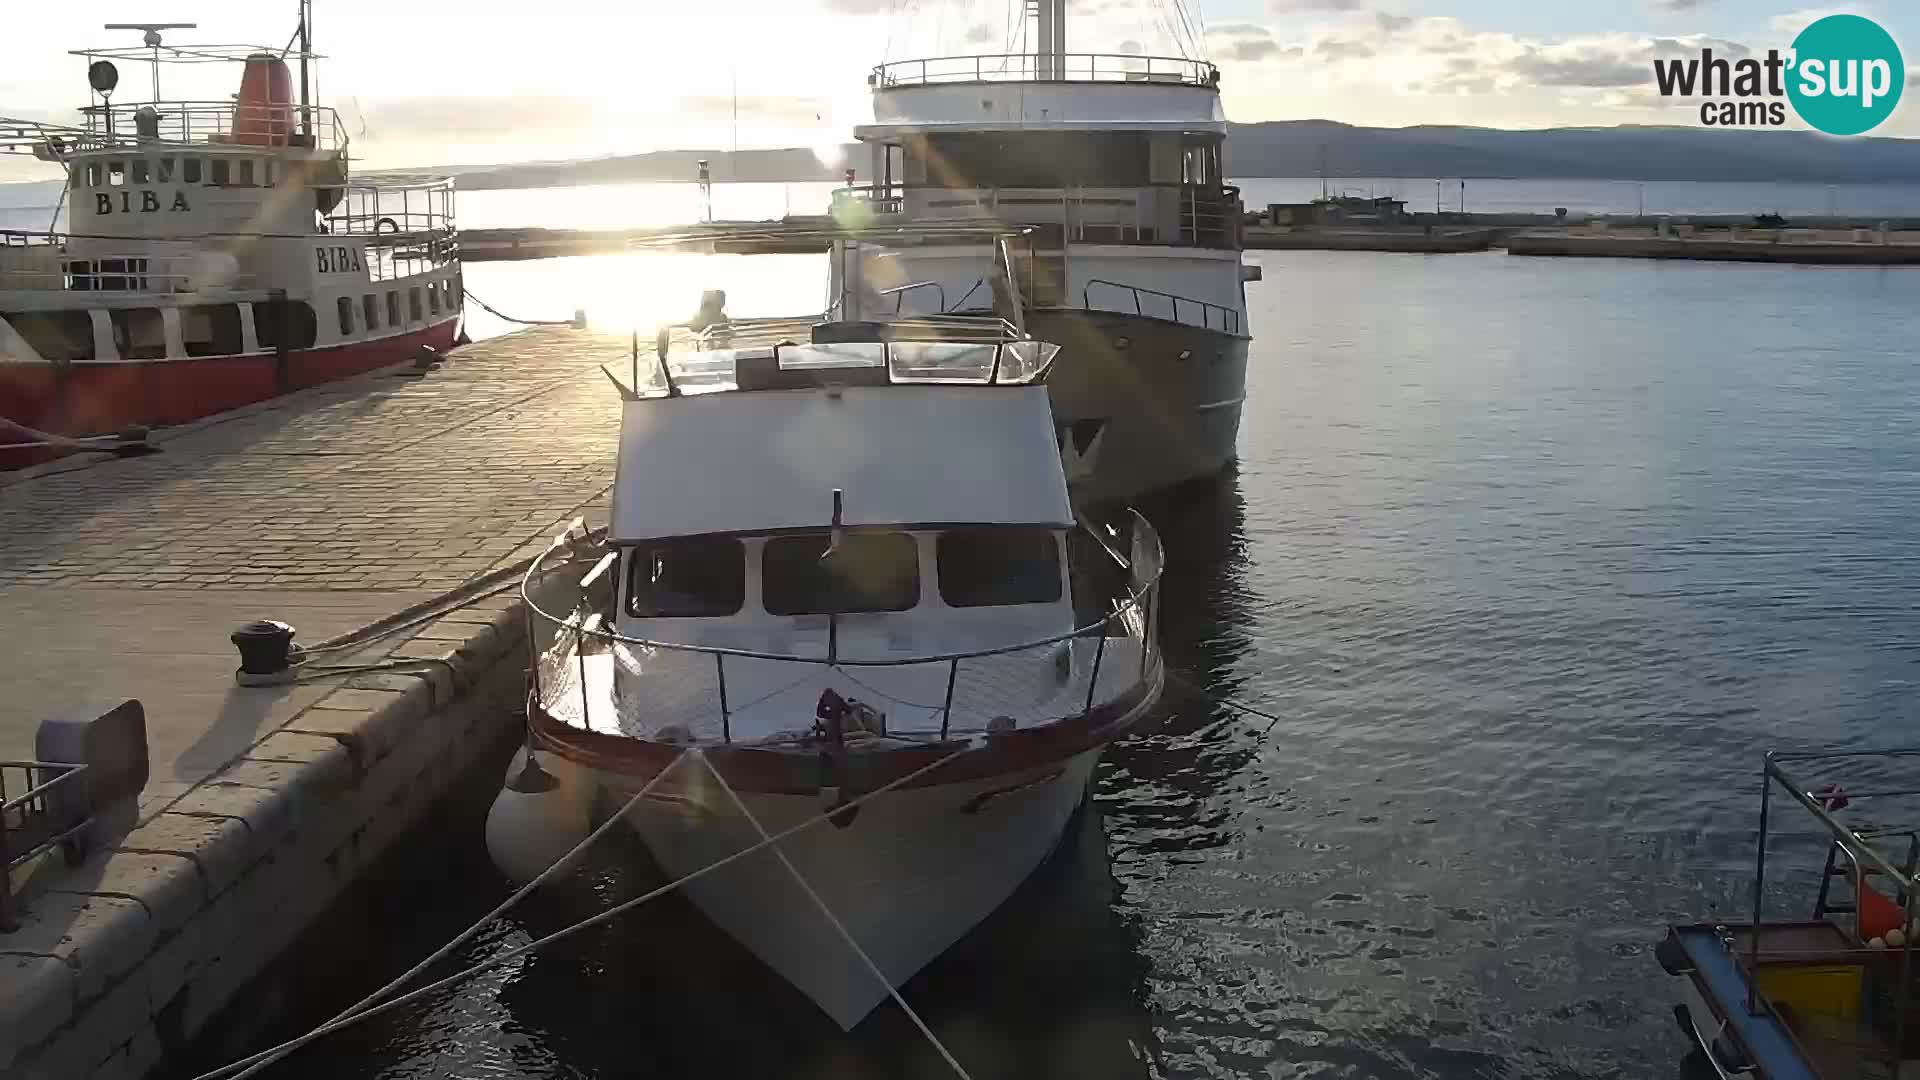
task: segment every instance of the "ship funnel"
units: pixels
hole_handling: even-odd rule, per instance
[[[293,131],[292,80],[288,65],[276,55],[269,53],[255,53],[246,57],[231,129],[231,142],[259,146],[286,146]]]

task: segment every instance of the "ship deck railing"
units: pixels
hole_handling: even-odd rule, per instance
[[[257,288],[254,274],[227,272],[199,254],[188,251],[167,252],[162,246],[122,252],[89,251],[84,257],[67,252],[67,234],[0,230],[0,291],[165,296],[187,293],[245,291]]]
[[[459,250],[455,216],[455,191],[452,179],[444,177],[395,178],[369,182],[353,182],[346,186],[340,203],[323,218],[327,234],[367,240],[368,271],[373,281],[384,281],[425,272],[458,259]]]
[[[1105,589],[1090,583],[1074,597],[1085,619],[1069,632],[987,648],[917,654],[847,655],[832,643],[818,652],[762,650],[631,637],[608,628],[615,610],[617,556],[580,531],[558,536],[522,579],[530,654],[535,657],[533,697],[543,714],[563,725],[589,732],[655,741],[774,748],[819,744],[812,707],[822,684],[807,673],[835,670],[856,687],[855,697],[886,714],[879,737],[898,744],[931,743],[990,734],[1011,718],[1022,730],[1087,716],[1098,708],[1142,700],[1164,672],[1157,638],[1160,575],[1164,560],[1158,536],[1142,516],[1130,512],[1123,523],[1083,522],[1076,538],[1113,577]],[[747,732],[739,726],[749,709],[755,712]]]
[[[1012,82],[1093,82],[1127,84],[1163,84],[1216,88],[1220,79],[1217,67],[1207,61],[1184,58],[1105,53],[1069,53],[1059,57],[1033,53],[947,56],[901,60],[877,65],[870,74],[869,83],[878,90],[948,83]]]
[[[844,186],[831,193],[832,205],[841,217],[855,207],[879,220],[911,220],[928,225],[940,222],[985,222],[1002,218],[1027,224],[1049,224],[1063,227],[1068,237],[1078,243],[1114,243],[1221,248],[1238,246],[1235,224],[1243,211],[1238,187],[1220,184],[1177,184],[1035,187],[932,187],[895,181]],[[1178,190],[1177,207],[1163,207],[1156,193],[1168,189]]]
[[[211,145],[249,149],[272,148],[303,148],[329,152],[346,148],[350,139],[334,108],[322,106],[276,105],[242,106],[233,101],[154,100],[92,105],[81,108],[83,131],[92,144],[78,149],[139,148],[160,144],[203,147]],[[135,125],[143,107],[154,111],[154,127],[144,133]]]

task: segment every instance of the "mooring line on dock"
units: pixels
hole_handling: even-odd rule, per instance
[[[625,804],[547,868],[523,885],[489,912],[431,954],[333,1018],[330,1024],[343,1022],[356,1016],[462,945],[562,870],[570,868],[570,863],[620,821],[670,773],[676,769],[687,755],[687,750],[682,750],[631,797]],[[283,1052],[266,1057],[233,1076],[233,1080],[246,1080],[291,1053],[297,1047],[290,1047]],[[529,761],[533,762],[529,748]]]
[[[197,1076],[192,1080],[234,1080],[253,1075],[256,1067],[279,1059],[333,1032],[385,1013],[606,922],[789,837],[927,775],[944,764],[978,751],[972,747],[948,753],[867,793],[859,795],[648,892],[437,981],[320,1026],[300,1036]]]
[[[463,287],[463,292],[466,298],[487,312],[504,321],[527,326],[578,326],[580,321],[578,314],[575,318],[556,320],[530,320],[514,318],[503,313],[485,302],[468,290]]]
[[[970,1075],[917,1011],[910,1006],[897,988],[795,866],[783,850],[776,844],[770,849],[788,874],[826,919],[832,928],[863,964],[885,988],[888,994],[930,1043],[960,1080],[971,1080]],[[772,843],[764,826],[706,756],[696,750],[701,762],[732,801],[734,806],[750,823],[763,840]]]

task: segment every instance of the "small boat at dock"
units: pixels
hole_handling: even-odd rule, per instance
[[[1765,758],[1751,921],[1673,925],[1655,951],[1660,965],[1682,983],[1675,1016],[1693,1047],[1689,1059],[1694,1075],[1752,1080],[1899,1080],[1920,1075],[1920,968],[1915,968],[1915,939],[1920,937],[1920,826],[1913,814],[1916,791],[1909,778],[1920,748],[1768,754]],[[1814,885],[1809,918],[1767,919],[1768,875],[1783,876],[1769,864],[1769,840],[1806,839],[1806,830],[1782,829],[1774,817],[1784,810],[1809,814],[1825,863],[1788,872]]]
[[[180,27],[142,24],[143,45],[82,51],[91,95],[76,126],[0,118],[0,153],[26,154],[65,169],[64,229],[0,231],[0,466],[22,464],[52,444],[146,426],[177,424],[288,392],[452,348],[459,334],[463,297],[451,180],[426,177],[378,186],[349,178],[349,137],[336,112],[312,100],[319,58],[309,41],[310,0],[303,0],[295,46],[178,45],[162,40]],[[232,100],[189,100],[168,93],[162,82],[197,82],[218,65],[232,68]],[[122,90],[121,66],[150,66],[147,71]]]
[[[507,876],[530,881],[606,822],[621,816],[701,912],[848,1029],[1000,905],[1056,847],[1106,746],[1129,733],[1160,697],[1165,675],[1154,632],[1161,555],[1155,531],[1137,515],[1095,524],[1074,511],[1044,379],[1058,349],[993,318],[936,316],[874,324],[713,323],[698,332],[699,349],[676,354],[664,334],[653,357],[613,376],[625,398],[610,524],[560,538],[526,575],[534,664],[527,740],[488,819],[488,848]]]

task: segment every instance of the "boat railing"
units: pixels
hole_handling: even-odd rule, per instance
[[[1862,899],[1885,889],[1892,895],[1878,897],[1884,913],[1897,915],[1905,943],[1894,943],[1889,934],[1879,947],[1898,954],[1891,1048],[1896,1062],[1906,1044],[1914,978],[1915,920],[1920,914],[1920,854],[1915,823],[1893,821],[1898,800],[1920,798],[1920,788],[1904,780],[1920,762],[1920,747],[1889,747],[1825,752],[1769,752],[1764,759],[1759,823],[1752,894],[1752,928],[1737,955],[1747,967],[1747,1011],[1758,1016],[1770,1007],[1761,996],[1759,971],[1770,955],[1776,962],[1794,959],[1792,952],[1772,956],[1762,944],[1767,935],[1760,932],[1766,912],[1769,841],[1784,833],[1772,819],[1774,798],[1781,795],[1808,812],[1822,827],[1818,835],[1828,850],[1815,917],[1850,907],[1828,901],[1829,880],[1836,872],[1847,873]],[[1863,939],[1868,916],[1863,904],[1851,906]],[[1862,803],[1870,804],[1857,823],[1841,813]],[[1897,861],[1887,850],[1889,840],[1897,840],[1904,856]],[[1821,770],[1814,785],[1802,768]],[[1832,770],[1844,767],[1852,774],[1844,779]]]
[[[1239,189],[1225,184],[1171,184],[1109,187],[1065,186],[1048,188],[956,187],[909,187],[897,180],[838,188],[832,195],[834,213],[845,219],[847,207],[861,207],[880,220],[897,219],[911,211],[914,220],[929,227],[940,222],[990,222],[1005,217],[1023,224],[1061,225],[1074,242],[1239,248],[1236,226],[1242,212]],[[1163,201],[1162,192],[1174,191],[1174,202]]]
[[[1137,315],[1164,318],[1172,321],[1238,335],[1240,326],[1240,314],[1234,308],[1141,286],[1095,278],[1088,281],[1083,288],[1083,307],[1088,310],[1125,311],[1128,307],[1094,306],[1090,298],[1095,287],[1127,293],[1131,300],[1131,310]]]
[[[836,669],[851,682],[874,690],[867,702],[887,714],[884,735],[901,740],[942,740],[993,733],[1012,716],[1025,728],[1088,716],[1101,708],[1135,700],[1162,675],[1162,658],[1156,642],[1163,557],[1158,534],[1135,512],[1124,529],[1087,523],[1077,535],[1125,578],[1100,594],[1101,615],[1065,633],[992,648],[907,655],[845,655],[830,632],[824,652],[758,650],[630,637],[608,628],[614,606],[617,554],[591,542],[583,532],[562,535],[533,563],[522,582],[530,655],[535,658],[533,697],[544,714],[571,728],[638,738],[759,746],[815,740],[811,713],[796,717],[796,729],[768,738],[736,739],[735,722],[742,711],[766,700],[766,662]],[[918,668],[920,694],[889,693],[887,672]],[[620,684],[645,700],[616,703]],[[551,576],[570,572],[580,576],[554,589]],[[572,595],[563,611],[550,597]]]
[[[324,106],[274,105],[244,106],[232,101],[162,101],[124,102],[82,107],[83,127],[90,137],[105,143],[136,145],[148,142],[188,145],[222,144],[243,147],[289,147],[333,151],[345,148],[350,140],[335,110]]]
[[[989,54],[910,59],[880,64],[873,69],[868,80],[876,90],[947,83],[1010,82],[1093,82],[1131,84],[1163,84],[1218,88],[1220,71],[1210,62],[1185,58],[1102,53],[1070,53],[1058,58],[1044,54],[1020,54]]]
[[[384,281],[424,272],[456,260],[459,252],[455,215],[455,190],[451,178],[431,178],[408,182],[374,183],[358,182],[347,185],[337,206],[323,219],[327,234],[360,238],[367,240],[368,271],[373,281]]]
[[[255,275],[238,273],[231,261],[198,252],[165,253],[152,250],[122,253],[91,251],[83,257],[70,254],[64,249],[65,237],[40,234],[0,234],[0,290],[35,290],[172,295],[218,289],[248,290],[255,287]]]
[[[69,865],[77,865],[84,856],[86,833],[92,821],[90,786],[94,778],[86,764],[64,764],[30,760],[0,761],[0,934],[16,930],[15,903],[12,879],[13,871],[56,846],[61,847]]]

